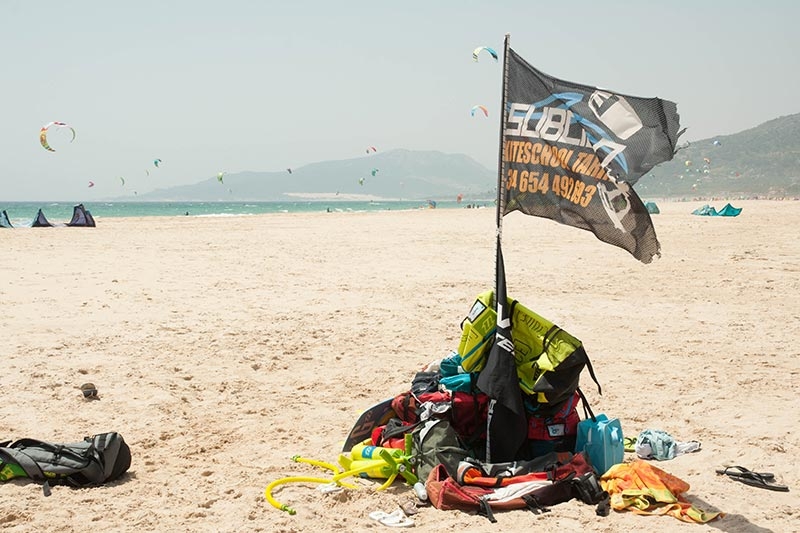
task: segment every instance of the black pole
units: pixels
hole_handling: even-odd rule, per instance
[[[505,187],[505,182],[506,178],[505,174],[504,155],[505,150],[504,139],[504,130],[507,123],[508,115],[507,104],[507,88],[509,56],[510,34],[506,33],[504,41],[501,97],[500,118],[497,186],[496,209],[496,257],[495,280],[495,309],[496,307],[496,296],[498,292],[499,268],[501,268],[498,258],[501,252],[502,230],[502,224],[505,207],[506,194]]]

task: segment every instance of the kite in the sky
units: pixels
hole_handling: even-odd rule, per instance
[[[145,171],[147,176],[149,177],[150,173],[149,174],[149,170],[146,169]]]
[[[222,184],[224,183],[223,180],[223,176],[227,173],[223,171],[218,173],[217,178],[218,182]]]
[[[358,181],[359,185],[363,186],[365,179],[366,178],[360,177]]]
[[[476,111],[480,110],[481,111],[482,111],[485,116],[488,117],[488,110],[485,106],[481,105],[476,105],[472,107],[471,112],[471,116],[475,116]]]
[[[288,168],[286,169],[289,174],[292,174],[292,169],[290,168]]]
[[[124,177],[120,176],[119,178],[121,182],[121,184],[124,188],[125,184],[125,181]]]
[[[94,182],[90,180],[88,183],[88,187],[90,188],[95,186]]]
[[[367,146],[366,153],[369,154],[370,152],[370,151],[374,153],[374,152],[378,152],[377,151],[376,147],[372,146],[368,147]]]
[[[74,141],[76,134],[75,130],[70,126],[66,123],[54,121],[47,124],[43,126],[40,131],[40,143],[46,150],[54,152],[55,150],[48,145],[47,135],[49,128],[55,126],[61,128],[68,128],[72,133],[72,137],[70,142]]]
[[[371,171],[371,175],[374,176],[379,172],[379,169],[377,168],[373,168]]]
[[[473,60],[477,62],[479,57],[480,52],[484,50],[490,54],[494,59],[496,61],[498,61],[498,55],[496,51],[489,47],[483,46],[474,49],[472,54]]]
[[[160,159],[155,159],[153,162],[154,166],[158,168],[162,160]]]

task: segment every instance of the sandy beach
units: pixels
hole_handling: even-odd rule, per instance
[[[57,486],[47,499],[38,485],[22,479],[0,484],[0,528],[9,531],[216,531],[378,531],[386,528],[367,517],[374,510],[392,511],[414,496],[410,488],[398,482],[385,492],[375,492],[380,482],[357,479],[358,489],[323,495],[316,485],[292,484],[276,490],[274,497],[298,510],[293,517],[270,506],[263,496],[267,483],[288,475],[321,475],[320,469],[291,461],[293,454],[335,463],[343,440],[362,409],[407,389],[416,370],[457,348],[461,322],[478,293],[494,287],[494,208],[365,213],[284,214],[232,217],[98,218],[96,228],[22,228],[0,231],[4,254],[0,286],[2,351],[0,441],[27,437],[71,443],[96,432],[119,431],[130,445],[133,461],[127,476],[106,486],[78,490]],[[647,266],[584,231],[516,213],[505,218],[503,239],[509,294],[582,340],[604,390],[600,397],[585,371],[581,381],[595,411],[619,418],[626,436],[651,428],[664,429],[680,441],[700,440],[703,450],[656,464],[692,485],[687,497],[702,510],[725,512],[727,516],[705,525],[688,524],[666,516],[638,516],[625,511],[598,518],[591,506],[572,500],[541,516],[525,511],[500,512],[494,525],[481,516],[423,506],[414,517],[417,531],[661,531],[788,532],[800,530],[800,403],[800,243],[800,202],[734,201],[744,212],[737,218],[697,217],[689,213],[706,202],[658,203],[662,213],[653,217],[663,256]],[[749,486],[714,472],[727,464],[772,472],[791,492],[782,493]],[[99,401],[85,401],[78,387],[86,381],[97,384]]]

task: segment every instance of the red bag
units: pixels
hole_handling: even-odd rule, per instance
[[[421,404],[427,402],[449,405],[449,419],[460,438],[466,442],[471,442],[478,438],[485,438],[487,415],[488,411],[489,397],[483,393],[473,393],[458,391],[453,393],[441,391],[423,393],[415,396],[409,391],[397,395],[392,402],[392,407],[399,418],[405,423],[414,424],[419,421],[419,409]]]
[[[504,501],[496,501],[486,498],[497,492],[498,488],[491,488],[469,485],[462,485],[448,475],[444,465],[440,464],[431,471],[426,483],[426,488],[429,500],[437,509],[448,510],[477,511],[495,522],[492,511],[529,508],[534,511],[541,511],[544,507],[568,501],[577,495],[573,480],[585,474],[594,473],[584,453],[570,455],[569,461],[559,465],[547,475],[550,483],[532,489],[523,496],[517,497]]]
[[[528,440],[526,457],[531,458],[539,457],[553,451],[559,452],[574,451],[577,434],[577,427],[581,419],[576,408],[580,397],[576,391],[572,396],[563,402],[556,412],[547,414],[539,414],[535,412],[528,415]]]

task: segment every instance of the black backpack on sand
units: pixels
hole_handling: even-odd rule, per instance
[[[81,487],[96,486],[118,478],[130,468],[131,456],[129,447],[120,434],[115,432],[109,432],[86,437],[81,442],[65,444],[56,444],[28,438],[0,443],[0,472],[4,473],[17,471],[18,475],[2,476],[6,479],[24,476],[34,480],[44,482],[43,489],[46,497],[50,494],[49,486],[59,484]]]

